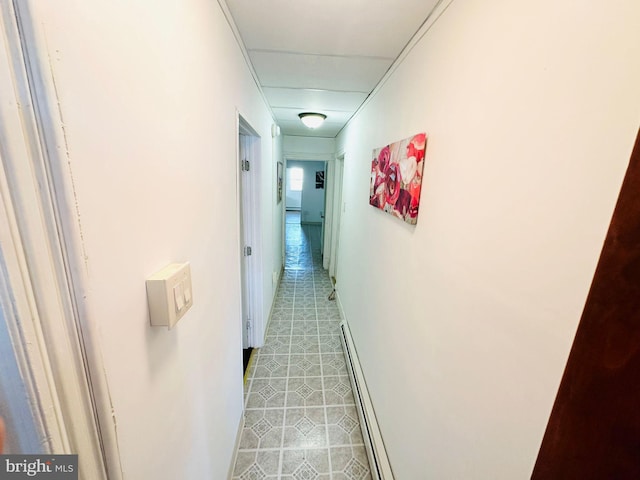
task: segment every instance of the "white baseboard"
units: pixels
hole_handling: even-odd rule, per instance
[[[275,283],[274,292],[270,309],[268,316],[265,322],[264,336],[266,337],[266,333],[268,330],[271,320],[274,308],[276,304],[276,298],[282,277],[284,273],[284,266],[282,266],[278,272],[277,279]],[[253,348],[261,348],[261,346],[257,346]]]
[[[337,289],[337,284],[334,284],[335,295],[336,303],[338,307],[341,318],[346,322],[346,318],[345,314],[338,290]]]
[[[374,408],[369,394],[364,376],[358,357],[356,348],[338,295],[336,293],[336,299],[343,321],[341,325],[341,339],[347,364],[360,421],[362,433],[369,460],[372,480],[393,480],[393,474],[381,433],[375,414]]]
[[[236,462],[242,434],[244,428],[245,420],[244,413],[244,409],[243,409],[240,420],[235,443],[234,450],[231,461],[230,467],[229,467],[227,479],[231,480],[233,475]]]

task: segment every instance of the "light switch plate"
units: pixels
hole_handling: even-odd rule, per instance
[[[146,281],[146,286],[150,317],[151,326],[165,326],[171,329],[180,320],[193,304],[193,299],[190,269],[190,263],[172,263],[149,277]]]

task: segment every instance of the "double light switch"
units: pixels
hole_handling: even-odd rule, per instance
[[[193,304],[190,266],[188,262],[171,264],[167,266],[147,279],[146,283],[151,325],[172,328]]]

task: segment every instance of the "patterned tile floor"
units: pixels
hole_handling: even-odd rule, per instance
[[[273,310],[264,347],[254,352],[245,387],[245,425],[241,438],[233,478],[242,480],[273,479],[318,480],[371,480],[356,409],[339,336],[340,315],[335,302],[327,299],[332,290],[332,284],[322,265],[320,253],[320,227],[294,223],[296,217],[288,214],[286,237],[286,265]]]

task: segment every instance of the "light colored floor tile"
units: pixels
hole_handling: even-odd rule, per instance
[[[281,447],[283,431],[284,409],[249,409],[245,411],[245,424],[241,438],[240,446],[240,450],[272,449]]]
[[[290,378],[288,383],[286,407],[303,407],[324,406],[323,386],[322,377],[306,377],[304,378]]]
[[[328,449],[308,449],[304,450],[291,450],[285,451],[283,455],[282,478],[310,479],[325,480],[330,478],[329,455]]]
[[[291,354],[316,354],[320,352],[320,348],[319,339],[318,335],[291,335]]]
[[[328,299],[334,285],[324,270],[319,249],[321,232],[319,227],[303,226],[288,221],[285,269],[280,280],[263,348],[255,350],[245,385],[245,422],[232,480],[268,479],[309,480],[371,480],[370,473],[339,335],[340,314],[336,302]]]
[[[292,317],[294,321],[314,321],[318,319],[315,307],[310,309],[298,309],[294,310]]]
[[[253,361],[251,373],[253,379],[264,378],[285,378],[288,376],[289,360],[289,355],[273,354],[259,354]]]
[[[292,329],[291,334],[295,336],[298,335],[318,335],[318,321],[296,321],[293,325]]]
[[[285,398],[287,379],[253,379],[248,393],[247,408],[283,408],[285,405]]]
[[[291,354],[289,362],[289,377],[320,377],[322,374],[321,359],[320,354]]]
[[[281,321],[273,319],[269,322],[269,326],[267,332],[268,337],[272,336],[283,335],[291,335],[292,329],[292,323],[289,319]]]
[[[322,407],[312,407],[310,408],[290,408],[286,410],[284,433],[283,447],[290,448],[304,449],[326,447],[327,445],[327,428],[325,416],[325,409]]]
[[[348,375],[348,373],[344,356],[342,352],[336,353],[323,353],[320,355],[323,372],[323,375],[328,376],[344,376]]]
[[[277,450],[257,450],[255,451],[239,451],[234,471],[234,479],[238,478],[243,480],[253,479],[268,478],[268,476],[276,476],[279,474],[280,452]]]
[[[346,376],[342,377],[323,377],[324,384],[325,400],[327,405],[351,405],[355,403],[350,383],[349,377]]]
[[[277,306],[273,308],[271,319],[274,320],[287,320],[291,321],[293,318],[293,308],[286,308]]]
[[[342,406],[327,407],[326,410],[329,439],[330,445],[358,445],[363,444],[363,440],[357,412],[355,405],[346,405]]]
[[[345,447],[336,447],[330,448],[330,455],[332,470],[332,476],[333,480],[371,480],[371,476],[365,449],[361,446],[347,446]]]
[[[324,336],[319,336],[319,341],[320,349],[321,353],[341,353],[343,350],[341,341],[339,335],[326,335]]]
[[[327,335],[340,335],[340,329],[339,322],[329,321],[318,321],[318,333],[320,336]]]

